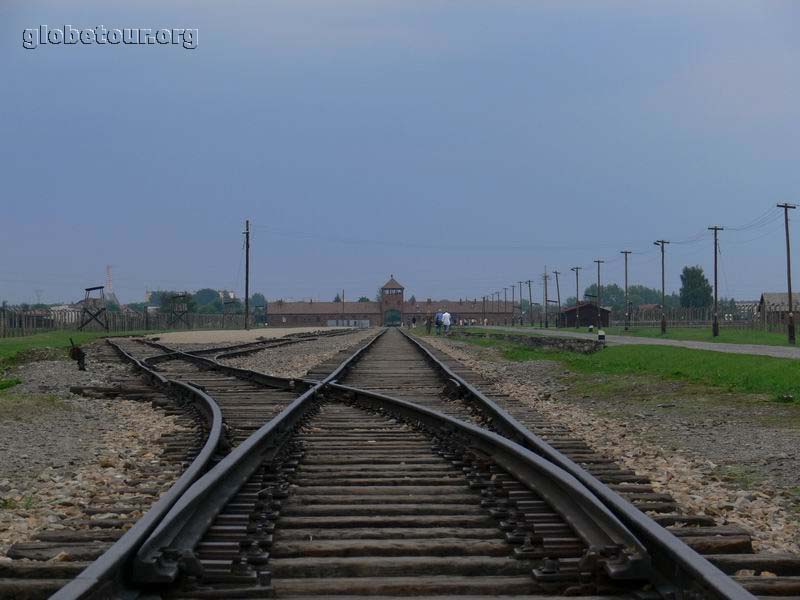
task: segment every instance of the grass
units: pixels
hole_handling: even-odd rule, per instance
[[[639,374],[708,385],[734,392],[759,393],[769,394],[776,400],[797,402],[800,398],[800,361],[773,357],[733,354],[666,346],[633,345],[627,346],[611,346],[592,354],[585,354],[536,348],[485,338],[465,338],[470,343],[486,347],[493,346],[499,348],[506,359],[517,361],[540,360],[557,360],[574,371],[584,373]]]
[[[720,343],[767,345],[779,345],[788,346],[787,334],[753,329],[726,329],[723,322],[720,328],[720,333],[719,337],[714,337],[709,327],[695,327],[669,328],[666,334],[662,335],[659,327],[641,327],[631,328],[626,332],[623,327],[611,327],[604,329],[608,335],[627,335],[637,337],[648,337],[665,339],[686,340]]]
[[[666,334],[662,335],[659,327],[632,327],[626,332],[623,327],[614,326],[603,328],[607,335],[620,335],[636,337],[646,337],[662,339],[697,341],[716,343],[748,344],[761,345],[788,346],[787,334],[754,329],[727,329],[723,322],[720,327],[720,334],[717,338],[713,336],[710,327],[669,327]],[[528,326],[515,328],[520,333],[536,334],[541,328]],[[564,332],[573,332],[588,333],[588,327],[566,328]],[[559,330],[552,327],[547,330],[555,334]],[[467,328],[474,331],[481,331],[486,329],[475,329]]]
[[[48,394],[29,394],[31,393],[19,394],[8,390],[0,394],[0,420],[14,420],[19,421],[27,419],[32,416],[55,410],[69,410],[69,406],[61,399],[56,396]]]
[[[764,480],[764,474],[757,469],[751,466],[736,464],[731,465],[724,465],[719,467],[718,472],[721,478],[736,485],[739,489],[756,489]]]
[[[66,358],[66,350],[70,345],[70,337],[77,345],[85,344],[95,339],[112,336],[141,335],[157,332],[122,332],[110,334],[102,331],[90,331],[86,332],[74,331],[55,331],[22,337],[0,339],[0,370],[26,360],[32,356],[51,358]]]
[[[0,498],[0,510],[10,510],[23,509],[27,510],[33,507],[35,503],[33,496],[26,496],[19,500],[12,498]]]
[[[13,378],[11,379],[0,379],[0,391],[8,389],[12,387],[21,383],[21,379]]]

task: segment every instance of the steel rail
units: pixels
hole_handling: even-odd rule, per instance
[[[541,496],[576,532],[592,551],[613,549],[614,557],[601,563],[609,578],[621,580],[646,580],[651,578],[650,558],[647,551],[636,538],[591,491],[570,474],[528,449],[496,433],[412,402],[341,384],[331,383],[326,388],[340,393],[353,402],[404,418],[415,423],[423,423],[437,436],[447,437],[454,436],[466,446],[480,450],[531,490]]]
[[[295,390],[298,384],[306,386],[309,384],[305,380],[297,378],[288,378],[269,375],[250,370],[222,364],[213,359],[194,355],[179,351],[173,351],[161,355],[145,358],[142,362],[151,367],[156,367],[159,363],[177,359],[194,363],[205,369],[217,371],[239,379],[252,382],[269,387],[287,390]]]
[[[209,424],[209,432],[203,448],[178,479],[147,511],[144,515],[107,550],[89,565],[75,578],[52,596],[52,600],[70,600],[94,598],[123,597],[126,583],[124,576],[132,559],[143,543],[153,532],[164,517],[186,491],[204,472],[222,440],[222,414],[216,402],[201,390],[184,383],[167,379],[152,370],[141,361],[130,355],[111,340],[106,341],[127,361],[131,363],[159,387],[166,387],[171,392],[194,402]]]
[[[201,568],[193,550],[218,513],[263,462],[278,452],[282,444],[292,433],[295,426],[305,415],[313,400],[326,384],[338,377],[349,366],[358,360],[374,341],[384,333],[385,328],[361,347],[322,381],[313,385],[276,416],[255,432],[190,487],[179,499],[140,548],[133,564],[133,580],[140,584],[172,582],[176,579],[180,571],[195,572]]]
[[[621,496],[612,490],[576,463],[561,453],[540,437],[533,433],[506,411],[453,371],[417,340],[400,330],[402,334],[422,352],[432,364],[457,386],[461,396],[474,402],[491,417],[493,426],[506,437],[531,450],[570,474],[592,492],[646,547],[658,572],[662,574],[660,585],[667,588],[678,585],[681,592],[690,592],[695,585],[699,585],[715,597],[734,600],[752,600],[756,597],[738,583]]]

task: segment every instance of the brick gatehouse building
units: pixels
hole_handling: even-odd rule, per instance
[[[392,276],[380,289],[380,301],[348,302],[317,302],[313,301],[287,302],[281,300],[269,302],[267,313],[267,321],[270,326],[394,326],[409,322],[415,316],[419,325],[423,324],[426,316],[432,316],[440,309],[449,311],[456,322],[461,320],[479,323],[486,319],[492,324],[510,324],[513,318],[519,318],[520,312],[518,304],[500,302],[478,299],[408,301],[404,299],[404,287]]]

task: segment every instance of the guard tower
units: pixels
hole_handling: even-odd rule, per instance
[[[381,312],[384,326],[398,326],[402,325],[403,317],[404,287],[396,281],[392,274],[389,279],[381,288]]]
[[[188,311],[189,293],[179,293],[177,294],[173,294],[170,298],[170,313],[168,317],[168,327],[177,327],[182,320],[186,328],[190,328],[188,317]]]
[[[104,292],[104,286],[96,286],[94,287],[85,288],[85,297],[82,306],[81,323],[78,330],[82,330],[88,325],[95,321],[102,329],[109,330],[106,300]],[[92,295],[97,292],[97,296]]]

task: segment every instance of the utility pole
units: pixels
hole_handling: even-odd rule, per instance
[[[655,245],[660,246],[661,252],[661,264],[662,296],[662,300],[661,307],[662,311],[661,320],[661,331],[662,335],[666,333],[667,329],[665,310],[665,245],[671,242],[664,240],[659,240],[653,243]]]
[[[555,279],[557,290],[557,295],[558,317],[556,323],[556,327],[560,326],[561,305],[560,294],[560,289],[559,280],[558,276],[562,273],[554,269],[553,274],[555,275]]]
[[[515,301],[515,299],[516,287],[514,283],[511,284],[512,296],[512,304],[511,325],[514,326]]]
[[[795,327],[794,323],[791,280],[790,240],[789,235],[789,225],[788,210],[797,208],[795,204],[783,203],[776,206],[784,209],[787,264],[788,303],[788,340],[790,344],[795,344]]]
[[[482,310],[483,318],[481,324],[482,325],[484,324],[486,317],[486,297],[485,294],[482,298]]]
[[[597,265],[597,326],[598,330],[602,325],[602,316],[601,293],[600,266],[605,260],[593,260]]]
[[[519,292],[520,314],[520,326],[523,326],[523,313],[522,309],[523,291],[522,287],[523,281],[518,281],[519,287]]]
[[[549,329],[548,314],[548,281],[549,277],[546,270],[547,267],[545,265],[545,270],[543,274],[544,292],[543,309],[544,307],[544,327]]]
[[[530,324],[532,328],[534,324],[534,319],[532,307],[532,290],[531,286],[532,282],[531,280],[527,280],[528,289],[529,293],[529,300]]]
[[[629,329],[630,315],[630,305],[628,295],[628,257],[631,252],[632,251],[624,250],[620,252],[624,255],[625,273],[624,277],[625,307],[625,317],[624,328],[626,332]]]
[[[718,305],[718,257],[719,251],[718,236],[718,232],[725,229],[723,227],[713,226],[707,229],[714,231],[714,298],[713,309],[712,332],[712,336],[715,337],[719,336]]]
[[[583,268],[579,266],[575,266],[570,269],[575,272],[576,280],[576,305],[575,324],[576,328],[579,328],[579,316],[580,306],[579,283],[579,271]]]
[[[250,221],[246,219],[245,226],[245,231],[243,232],[245,236],[245,300],[244,304],[245,306],[244,325],[246,330],[249,329],[249,288],[250,266]]]
[[[507,287],[503,287],[503,293],[504,297],[503,302],[503,322],[505,326],[507,323],[508,314],[507,295],[508,288]]]

